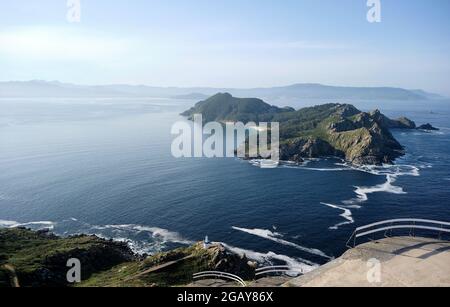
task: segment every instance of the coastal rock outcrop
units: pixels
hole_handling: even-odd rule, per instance
[[[380,110],[376,110],[370,113],[371,117],[381,124],[381,125],[390,129],[416,129],[416,123],[413,121],[405,117],[401,117],[397,119],[391,119],[387,117],[380,112]]]
[[[434,127],[430,124],[429,123],[427,124],[422,125],[416,128],[419,130],[432,131],[439,131],[440,129]]]
[[[303,162],[305,158],[313,158],[321,156],[337,156],[344,157],[344,154],[342,152],[338,152],[335,148],[325,141],[317,138],[305,138],[301,138],[291,139],[281,144],[280,150],[280,154],[281,160],[286,161],[290,161],[299,163]]]

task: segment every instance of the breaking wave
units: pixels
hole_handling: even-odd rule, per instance
[[[332,159],[313,159],[305,161],[305,163],[296,163],[283,161],[280,165],[281,168],[287,168],[311,171],[326,172],[354,171],[367,173],[376,176],[383,176],[387,179],[384,183],[373,186],[354,186],[356,197],[346,200],[341,201],[342,206],[333,205],[328,203],[321,204],[344,211],[340,216],[348,221],[329,227],[333,230],[339,229],[342,226],[355,223],[350,209],[361,209],[361,204],[369,200],[369,195],[375,193],[387,193],[403,195],[408,193],[401,187],[394,184],[400,176],[411,176],[418,177],[422,169],[432,168],[432,164],[423,163],[420,158],[414,157],[398,159],[400,163],[393,165],[373,165],[357,166],[347,163],[343,160],[335,159],[340,161],[329,166],[323,167],[315,167],[310,165],[314,162]],[[296,244],[285,241],[279,238],[278,234],[268,232],[264,230],[259,230],[237,229],[283,244],[293,246]],[[414,160],[418,165],[414,165],[406,164],[405,161]],[[258,165],[258,161],[250,161],[254,165]]]
[[[111,239],[115,241],[127,243],[134,252],[141,254],[150,254],[161,251],[165,243],[177,243],[185,245],[191,245],[195,242],[184,238],[179,233],[156,227],[150,227],[132,224],[126,225],[106,225],[102,226],[96,225],[91,225],[81,222],[74,218],[71,218],[62,222],[82,223],[82,231],[71,233],[64,232],[64,235],[76,235],[82,233],[96,236],[106,239]],[[245,255],[250,259],[262,264],[271,264],[275,261],[280,261],[291,267],[296,269],[300,268],[304,272],[308,272],[320,266],[313,262],[300,258],[294,258],[270,252],[264,254],[249,250],[238,248],[222,243],[221,244],[229,251],[239,255]],[[53,230],[59,223],[48,221],[41,221],[21,223],[16,221],[0,220],[0,228],[8,228],[27,227],[36,230],[48,229]],[[151,236],[152,242],[144,238],[138,239],[137,237],[142,234]],[[55,231],[56,235],[59,232]]]
[[[340,216],[347,220],[346,222],[339,223],[334,226],[330,227],[329,229],[333,230],[337,230],[338,229],[342,226],[355,223],[354,222],[353,215],[352,216],[352,212],[349,208],[351,207],[343,207],[331,204],[325,203],[320,203],[322,204],[329,207],[340,210],[344,211],[343,212]],[[354,206],[351,208],[361,208],[358,206]]]
[[[187,239],[177,232],[171,231],[163,228],[146,226],[133,224],[127,224],[125,225],[116,225],[92,226],[86,231],[103,238],[111,239],[122,242],[126,242],[133,251],[139,254],[153,254],[164,250],[167,246],[167,244],[172,244],[191,245],[196,242]]]
[[[345,171],[349,171],[352,169],[348,168],[315,168],[311,167],[293,166],[285,166],[288,168],[297,168],[305,170],[315,171],[324,172],[336,172]]]
[[[376,176],[383,176],[387,179],[384,183],[373,186],[355,186],[354,192],[357,197],[347,200],[340,201],[344,205],[340,206],[324,202],[320,204],[336,209],[344,211],[340,216],[347,220],[346,221],[330,227],[331,230],[336,230],[345,225],[353,224],[354,222],[352,211],[349,209],[361,209],[361,204],[369,200],[369,195],[375,193],[388,193],[400,195],[407,194],[407,192],[401,187],[394,184],[400,176],[412,176],[416,177],[420,176],[420,170],[429,168],[433,168],[431,164],[423,163],[419,162],[417,166],[404,163],[400,163],[395,165],[375,165],[357,166],[341,161],[329,167],[315,167],[300,165],[289,165],[283,167],[302,169],[302,170],[326,172],[354,171],[367,173]]]
[[[35,230],[40,230],[47,229],[53,231],[56,235],[66,236],[84,234],[91,235],[95,235],[101,238],[127,243],[134,252],[140,254],[153,254],[162,251],[168,243],[172,243],[184,245],[191,245],[195,242],[182,237],[179,233],[161,228],[130,224],[131,225],[92,225],[82,222],[75,218],[71,218],[60,222],[42,221],[21,223],[16,221],[0,220],[0,228],[9,228],[26,227]]]
[[[14,221],[0,220],[0,227],[5,228],[14,228],[14,225],[17,225],[18,223]]]
[[[9,198],[6,194],[0,193],[0,200],[9,200]]]
[[[167,230],[162,228],[144,226],[140,225],[130,224],[128,225],[113,225],[97,226],[93,226],[93,229],[102,230],[115,230],[129,232],[146,233],[150,234],[152,238],[162,243],[177,243],[189,245],[195,243],[182,237],[179,233]]]
[[[348,200],[343,201],[341,202],[348,205],[365,202],[369,199],[368,195],[374,193],[378,193],[383,192],[400,195],[407,194],[402,187],[396,186],[392,184],[396,182],[397,177],[393,175],[387,175],[385,183],[370,187],[361,187],[355,186],[355,193],[358,197]]]
[[[250,259],[256,261],[261,264],[266,264],[273,265],[275,260],[283,262],[288,266],[294,269],[301,269],[303,273],[310,272],[319,267],[319,265],[306,260],[305,259],[289,257],[290,256],[281,255],[271,252],[266,253],[262,253],[250,250],[234,247],[221,242],[217,244],[221,244],[223,246],[229,251],[238,255],[245,256]]]
[[[338,163],[337,165],[345,166],[353,170],[368,173],[374,175],[380,176],[387,175],[391,175],[396,177],[401,176],[420,176],[420,168],[429,167],[431,165],[423,165],[417,166],[404,164],[392,165],[380,165],[382,166],[375,165],[355,166],[344,163],[342,164]]]
[[[231,227],[235,230],[243,232],[260,237],[266,239],[270,240],[283,245],[293,247],[304,252],[330,259],[332,258],[321,251],[317,249],[310,248],[304,247],[295,243],[291,242],[281,239],[283,236],[277,232],[273,232],[269,230],[259,229],[250,229],[235,227]]]
[[[41,221],[22,223],[14,221],[0,220],[0,227],[5,228],[13,228],[24,227],[28,227],[34,230],[39,230],[46,229],[53,230],[56,224],[56,223],[49,221]]]

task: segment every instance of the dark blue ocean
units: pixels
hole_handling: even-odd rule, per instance
[[[394,131],[394,136],[407,148],[407,155],[397,161],[396,167],[353,169],[334,159],[314,161],[301,165],[283,165],[276,169],[262,169],[248,162],[235,159],[174,159],[171,154],[171,143],[174,137],[170,133],[172,123],[182,119],[177,115],[195,102],[157,99],[51,100],[0,100],[0,227],[28,226],[35,229],[48,228],[61,235],[85,233],[127,241],[138,251],[150,253],[200,241],[207,235],[213,241],[222,242],[231,249],[256,259],[310,265],[323,263],[345,251],[345,244],[355,227],[382,220],[405,217],[450,220],[450,101],[416,102],[374,102],[349,101],[364,111],[379,108],[388,116],[407,116],[420,124],[429,123],[440,128],[440,132]],[[302,105],[318,103],[302,101]]]

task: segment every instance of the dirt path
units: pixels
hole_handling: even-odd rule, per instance
[[[189,259],[194,257],[194,255],[192,255],[173,261],[169,262],[156,266],[153,267],[147,270],[133,276],[125,280],[127,281],[135,279],[151,273],[157,272],[161,270]]]

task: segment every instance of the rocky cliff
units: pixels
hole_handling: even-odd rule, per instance
[[[300,137],[292,138],[283,141],[280,149],[282,159],[299,162],[304,158],[317,158],[325,156],[334,156],[342,158],[351,163],[359,165],[391,163],[397,158],[404,154],[403,146],[395,139],[389,130],[389,125],[380,120],[381,114],[377,112],[371,113],[360,112],[352,106],[344,105],[335,105],[330,108],[335,110],[330,116],[316,123],[312,129],[299,132]],[[281,123],[281,128],[285,125]]]

